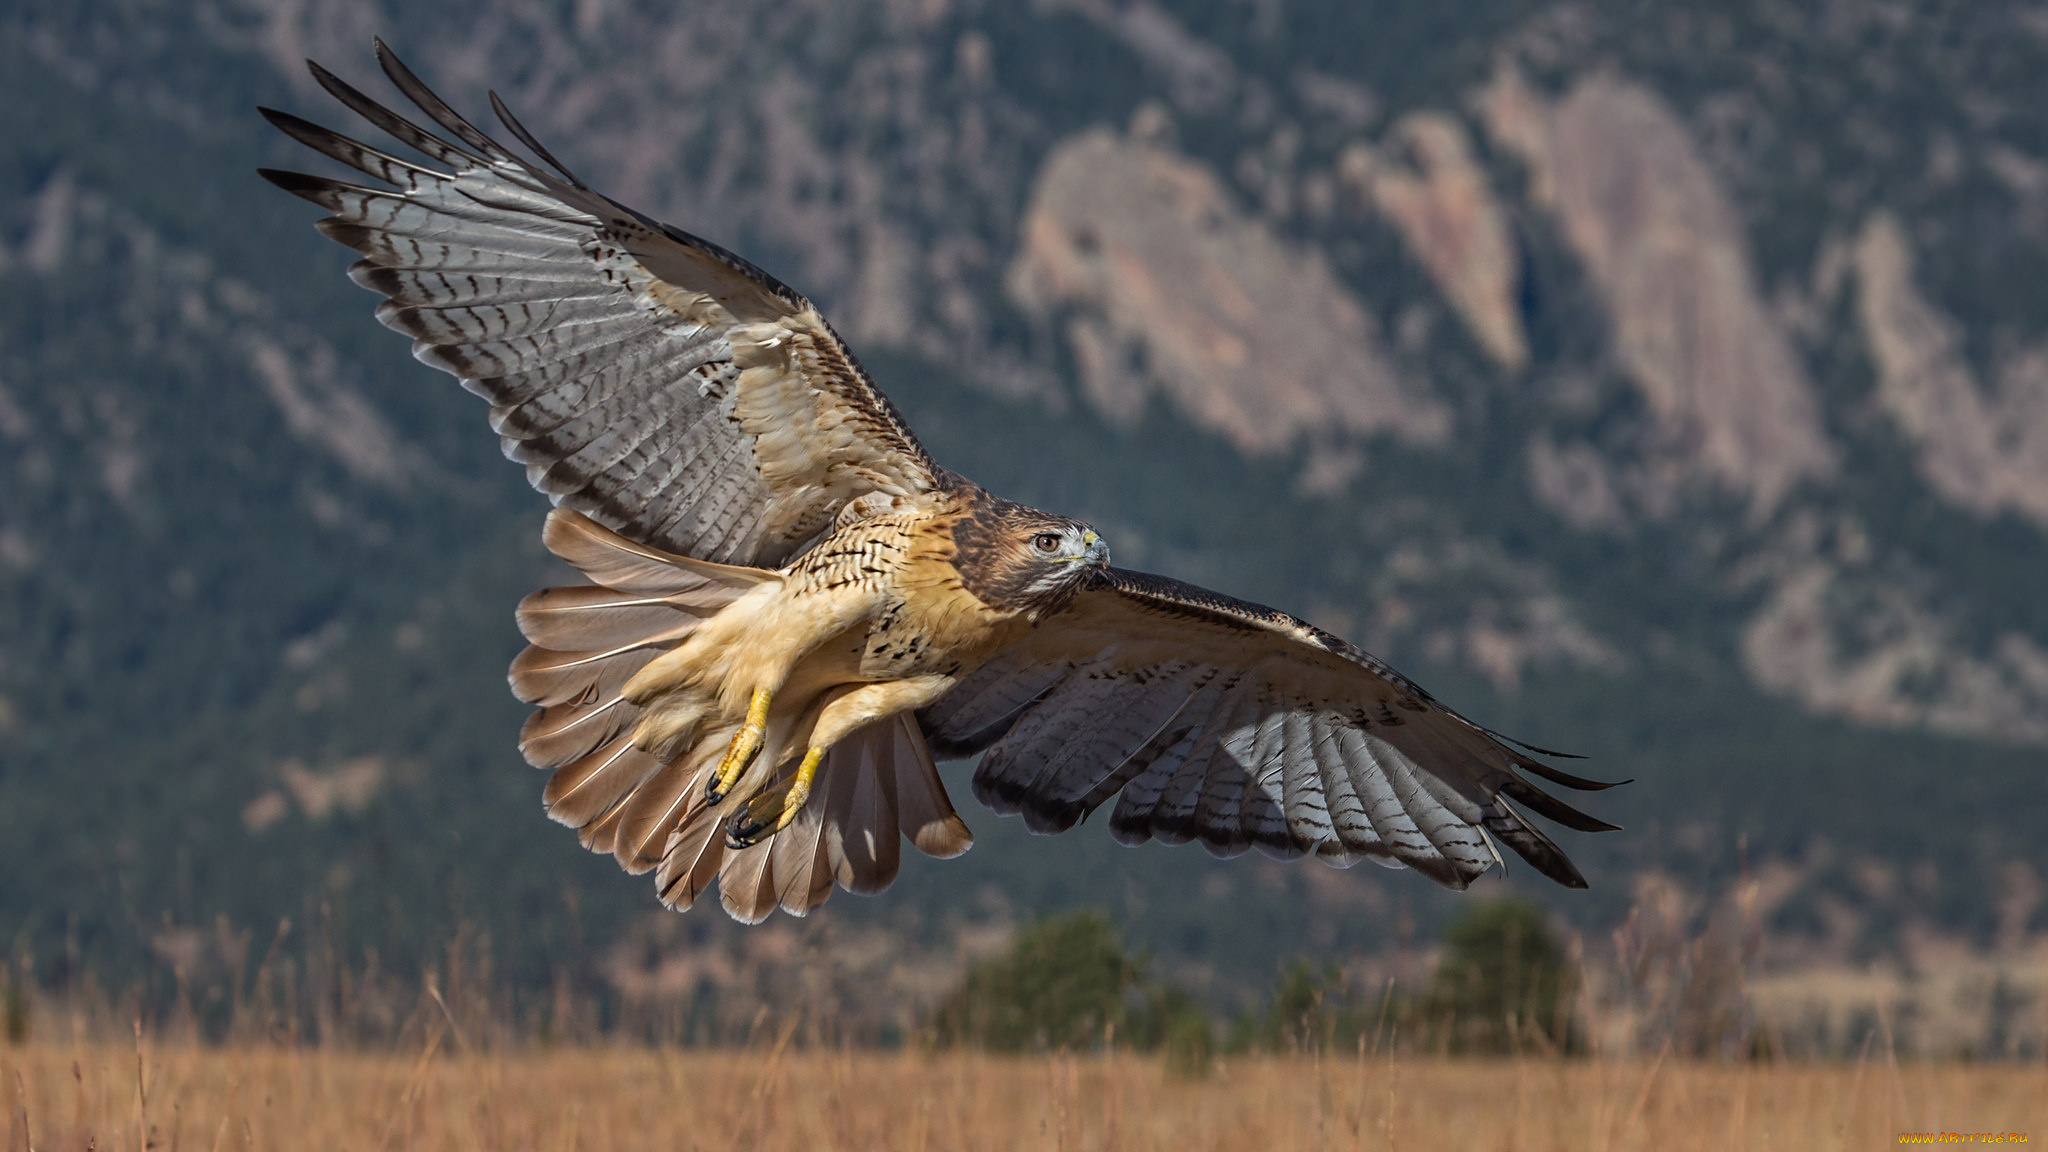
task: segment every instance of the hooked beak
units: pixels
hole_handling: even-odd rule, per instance
[[[1082,539],[1085,547],[1084,555],[1078,559],[1094,567],[1107,567],[1109,560],[1109,550],[1107,545],[1095,531],[1085,531]]]

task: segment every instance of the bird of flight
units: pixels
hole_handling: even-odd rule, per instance
[[[332,212],[318,228],[361,255],[349,276],[386,297],[377,319],[414,340],[414,354],[485,398],[505,452],[553,502],[543,541],[590,582],[533,593],[517,609],[528,647],[510,668],[514,694],[537,707],[519,736],[525,759],[547,770],[546,811],[634,874],[653,870],[662,902],[685,909],[716,882],[723,907],[742,922],[817,908],[837,886],[872,894],[894,880],[902,840],[944,858],[971,845],[934,762],[980,754],[974,795],[1038,833],[1062,832],[1114,798],[1109,831],[1122,843],[1199,841],[1211,851],[1406,866],[1459,890],[1502,860],[1502,843],[1561,885],[1585,887],[1580,871],[1510,801],[1577,831],[1611,829],[1532,785],[1522,771],[1582,791],[1609,786],[1562,772],[1452,711],[1377,658],[1289,615],[1180,582],[1110,566],[1107,543],[1087,524],[1001,499],[935,462],[815,306],[738,255],[612,201],[568,173],[492,94],[494,112],[538,163],[503,148],[438,98],[379,41],[374,49],[387,77],[445,136],[406,120],[310,61],[313,77],[340,102],[427,160],[419,164],[273,109],[262,114],[293,139],[374,179],[374,185],[265,169],[269,181]]]

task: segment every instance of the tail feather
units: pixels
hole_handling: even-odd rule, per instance
[[[971,831],[952,806],[916,717],[905,713],[875,726],[894,746],[887,756],[894,763],[899,822],[904,834],[922,854],[948,860],[965,852],[974,843]]]
[[[720,899],[725,910],[735,919],[746,924],[759,923],[774,911],[778,904],[778,896],[770,874],[769,865],[773,843],[771,839],[736,851],[728,849],[725,861],[719,872]]]
[[[686,604],[701,596],[701,606],[715,610],[749,588],[780,578],[766,570],[718,564],[671,554],[629,540],[572,510],[557,508],[550,513],[543,531],[543,542],[552,553],[579,569],[594,584],[621,592],[652,593]]]
[[[669,835],[656,879],[658,897],[665,906],[680,911],[688,910],[718,876],[726,853],[719,810],[699,801]]]
[[[630,874],[640,874],[655,868],[663,859],[669,834],[686,818],[691,805],[704,803],[706,776],[716,768],[717,759],[704,756],[702,746],[697,754],[668,762],[621,804],[622,811],[613,853],[621,867]]]
[[[744,781],[715,809],[703,802],[704,777],[715,767],[730,735],[729,729],[702,737],[687,758],[673,762],[603,818],[615,829],[612,850],[629,871],[644,871],[652,862],[653,836],[666,834],[655,881],[663,904],[679,910],[689,908],[716,878],[723,908],[741,922],[757,923],[778,908],[800,917],[825,903],[835,886],[868,895],[887,888],[899,871],[902,838],[929,854],[946,859],[967,850],[973,837],[951,805],[914,719],[904,716],[870,725],[836,744],[820,769],[820,786],[789,826],[751,847],[734,851],[724,845],[724,825],[750,791]]]
[[[598,854],[609,854],[613,852],[618,823],[624,809],[624,805],[616,805],[602,816],[577,829],[578,839],[585,849]]]
[[[608,813],[662,767],[658,760],[633,746],[629,735],[622,734],[586,755],[556,770],[543,789],[543,802],[551,819],[578,828]]]
[[[522,728],[518,747],[530,765],[547,770],[557,769],[589,753],[627,730],[627,721],[635,719],[637,710],[616,699],[604,705],[584,706],[569,704],[554,705],[532,713]]]
[[[631,542],[573,511],[558,508],[549,515],[543,539],[552,552],[580,569],[595,584],[543,590],[523,600],[518,624],[531,645],[516,658],[509,675],[515,694],[542,707],[522,727],[520,750],[529,763],[553,772],[542,795],[550,817],[578,829],[585,847],[614,854],[629,872],[646,872],[667,855],[662,850],[703,767],[697,758],[670,759],[633,744],[644,710],[619,697],[624,683],[655,657],[680,645],[700,622],[774,574],[680,558]]]
[[[825,767],[831,774],[825,798],[825,842],[837,883],[851,892],[867,895],[881,892],[894,880],[900,861],[900,851],[895,769],[879,757],[874,739],[848,738],[832,749]]]
[[[599,651],[561,651],[532,646],[521,651],[511,665],[507,676],[514,696],[524,702],[544,707],[567,703],[595,703],[617,698],[626,682],[663,650],[658,647],[630,644]]]
[[[773,882],[781,909],[793,915],[803,916],[826,900],[832,891],[834,878],[829,856],[824,843],[824,822],[821,804],[807,803],[789,827],[776,834],[772,842],[770,860]]]
[[[536,647],[564,650],[600,650],[629,645],[671,645],[693,629],[707,609],[694,598],[687,600],[651,593],[629,592],[596,585],[545,588],[522,599],[515,616],[523,636]]]

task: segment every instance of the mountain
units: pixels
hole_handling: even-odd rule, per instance
[[[1568,842],[1596,887],[1571,897],[1513,878],[1593,943],[1666,912],[1696,929],[1725,892],[1768,932],[1764,968],[2023,954],[2042,931],[2039,778],[2048,731],[2048,195],[2048,22],[2020,3],[1467,4],[818,2],[781,5],[219,3],[23,3],[0,18],[0,86],[17,127],[0,140],[0,867],[0,930],[53,981],[82,966],[228,971],[236,932],[291,916],[399,969],[428,962],[461,924],[490,935],[503,980],[539,988],[559,972],[625,994],[719,986],[696,956],[866,933],[948,958],[1014,918],[1079,902],[1108,906],[1166,966],[1235,996],[1295,952],[1368,957],[1411,947],[1460,905],[1415,877],[1116,848],[1092,826],[1050,843],[969,811],[982,843],[962,861],[917,865],[880,901],[840,897],[814,922],[740,938],[704,914],[652,916],[650,893],[545,824],[511,746],[521,710],[501,690],[516,598],[560,574],[536,544],[542,503],[496,455],[478,405],[380,328],[305,211],[251,172],[314,163],[254,117],[258,102],[345,124],[301,67],[309,54],[368,87],[373,31],[460,108],[481,110],[489,84],[588,182],[738,250],[819,300],[941,460],[1011,496],[1094,519],[1120,560],[1294,610],[1388,658],[1476,719],[1636,781],[1593,804],[1629,831]]]

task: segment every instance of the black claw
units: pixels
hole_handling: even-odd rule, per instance
[[[707,785],[705,794],[707,806],[716,806],[722,801],[726,794],[726,792],[719,790],[715,776]]]
[[[753,846],[768,826],[763,822],[753,819],[749,813],[736,814],[728,823],[726,831],[726,845],[733,850],[740,850]]]

